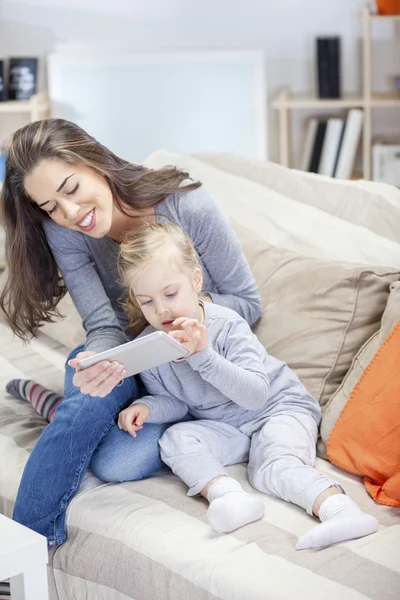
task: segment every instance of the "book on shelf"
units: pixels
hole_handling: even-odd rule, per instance
[[[308,171],[311,165],[311,156],[312,156],[315,139],[318,123],[318,118],[310,118],[307,124],[306,132],[305,136],[304,147],[301,160],[300,170]]]
[[[321,158],[323,143],[325,135],[327,123],[327,120],[323,119],[318,119],[315,134],[308,170],[311,172],[318,173],[319,166]]]
[[[320,98],[341,98],[340,67],[340,38],[336,36],[334,37],[318,37],[316,40],[317,78],[318,88],[318,94]]]
[[[347,115],[342,138],[338,154],[337,161],[334,172],[334,177],[341,179],[350,179],[352,175],[355,163],[357,149],[360,141],[364,114],[362,109],[350,109]]]
[[[342,179],[350,179],[355,165],[356,153],[360,139],[364,112],[360,109],[351,109],[345,119],[336,117],[314,118],[310,119],[307,126],[301,165],[302,170]]]
[[[321,157],[318,170],[319,174],[333,177],[334,175],[335,168],[344,126],[344,120],[340,118],[328,118],[322,149]]]

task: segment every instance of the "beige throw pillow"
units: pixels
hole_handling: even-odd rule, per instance
[[[271,354],[287,362],[293,368],[309,391],[317,398],[323,408],[338,388],[362,345],[379,330],[381,318],[387,302],[390,284],[400,278],[400,271],[382,267],[369,267],[303,257],[291,251],[271,246],[240,225],[233,222],[244,251],[260,290],[262,305],[262,317],[254,330],[263,344]]]
[[[326,407],[321,425],[321,439],[318,444],[318,451],[320,456],[327,458],[326,443],[331,433],[353,390],[376,353],[400,319],[400,281],[396,281],[390,285],[390,293],[386,308],[383,314],[380,328],[374,335],[369,338],[356,355],[350,368],[337,391],[329,400]]]

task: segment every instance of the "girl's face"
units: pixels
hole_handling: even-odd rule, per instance
[[[150,264],[133,282],[131,287],[144,316],[150,325],[159,330],[167,332],[173,329],[172,322],[179,317],[186,317],[201,320],[201,314],[198,295],[202,287],[202,276],[201,271],[198,267],[191,273],[181,265],[166,258]]]
[[[79,165],[70,165],[60,160],[44,160],[38,164],[31,174],[27,175],[25,179],[25,189],[30,198],[58,224],[66,228],[82,232],[94,238],[100,238],[108,234],[111,228],[115,207],[111,191],[106,179],[90,167]]]

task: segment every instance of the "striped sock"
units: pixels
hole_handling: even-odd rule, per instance
[[[4,581],[0,582],[0,600],[10,600],[10,586],[8,581]]]
[[[21,379],[15,379],[8,382],[6,386],[6,391],[15,398],[27,401],[31,403],[36,412],[50,422],[55,418],[55,413],[57,407],[63,399],[63,397],[52,391],[31,380]]]

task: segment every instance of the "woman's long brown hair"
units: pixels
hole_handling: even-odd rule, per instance
[[[57,159],[73,165],[84,165],[92,168],[107,178],[116,206],[126,213],[123,205],[137,209],[143,209],[155,206],[170,194],[186,192],[201,186],[198,182],[182,186],[188,175],[174,167],[166,167],[159,170],[152,170],[140,165],[130,163],[118,157],[74,123],[60,119],[44,119],[30,124],[16,131],[11,138],[6,159],[6,169],[0,203],[0,217],[6,233],[6,260],[8,271],[7,281],[0,297],[0,307],[4,312],[11,328],[16,335],[25,340],[37,334],[40,325],[61,316],[56,305],[67,291],[47,242],[42,225],[49,216],[34,203],[25,192],[24,180],[41,161]]]

